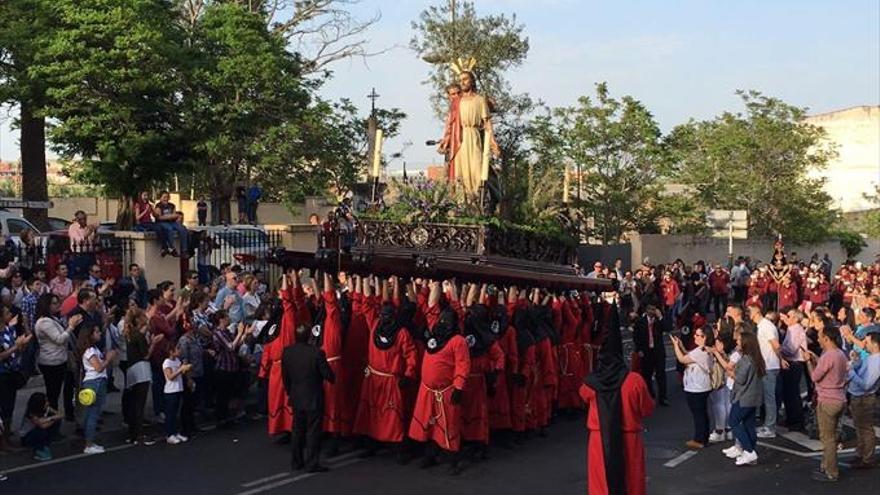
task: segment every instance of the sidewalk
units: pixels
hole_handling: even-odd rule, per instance
[[[27,448],[20,448],[18,433],[28,398],[35,392],[45,392],[42,375],[30,379],[27,385],[17,393],[12,427],[14,451],[6,453],[0,451],[0,473],[31,465],[40,465],[46,463],[39,463],[33,459],[31,450]],[[123,421],[121,404],[122,392],[108,393],[98,428],[97,443],[108,449],[126,447],[127,428]],[[76,422],[62,421],[61,432],[64,436],[62,440],[52,443],[51,448],[54,459],[82,454],[84,440],[75,430],[82,425],[83,411],[78,409]],[[145,409],[145,423],[153,423],[144,427],[144,434],[158,440],[164,440],[163,426],[161,421],[152,414],[152,394],[149,393]],[[214,428],[213,418],[200,418],[199,424],[203,429],[210,430]],[[119,386],[124,382],[122,372],[116,367],[114,373],[115,383]],[[250,411],[255,397],[250,397],[246,403],[246,410]]]

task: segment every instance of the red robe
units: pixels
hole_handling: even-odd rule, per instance
[[[405,376],[412,379],[416,377],[416,351],[408,331],[404,327],[398,330],[394,344],[388,349],[380,349],[373,342],[373,336],[379,324],[379,300],[368,302],[365,308],[365,315],[370,331],[370,338],[368,350],[368,362],[361,385],[360,401],[354,425],[354,434],[365,435],[379,442],[401,442],[404,437],[404,423],[406,416],[404,399],[399,384],[399,378]]]
[[[460,428],[461,405],[455,405],[450,402],[453,389],[463,390],[470,371],[470,358],[467,343],[462,335],[453,335],[440,351],[425,354],[421,370],[421,381],[414,407],[413,416],[408,433],[409,437],[419,442],[433,441],[441,448],[448,451],[457,452],[460,448],[461,437]],[[428,308],[426,315],[429,327],[433,328],[439,319],[440,313],[439,307]]]
[[[469,374],[466,381],[462,396],[461,427],[463,441],[470,441],[488,444],[489,438],[489,418],[486,374],[493,371],[498,372],[504,370],[504,355],[498,343],[494,342],[486,353],[480,356],[471,358]]]
[[[621,390],[621,399],[623,439],[625,465],[626,495],[646,495],[646,488],[645,450],[642,438],[643,420],[652,414],[655,404],[642,377],[636,373],[630,372],[624,380]],[[609,493],[605,476],[604,459],[596,392],[584,383],[580,388],[579,393],[587,407],[588,451],[587,471],[588,485],[587,494],[592,495],[615,495]]]
[[[489,414],[489,426],[491,430],[498,430],[511,429],[513,425],[511,415],[511,395],[509,391],[512,375],[519,372],[519,360],[515,328],[510,326],[497,342],[504,356],[504,370],[499,373],[497,378],[495,395],[489,398],[488,410]]]
[[[345,335],[342,350],[342,360],[345,383],[345,398],[343,402],[343,435],[347,436],[351,434],[350,426],[354,425],[355,419],[360,403],[360,396],[365,368],[367,364],[370,333],[364,312],[365,297],[358,293],[350,293],[352,307],[350,324]]]
[[[297,324],[297,307],[305,305],[303,289],[289,287],[287,291],[281,295],[283,314],[278,337],[264,347],[259,374],[259,378],[268,378],[268,419],[267,423],[269,436],[292,431],[293,421],[293,412],[281,377],[281,359],[283,351],[286,347],[295,343],[295,332]]]
[[[323,332],[322,349],[326,356],[329,365],[336,377],[335,383],[323,382],[325,397],[323,427],[323,431],[333,434],[342,434],[351,429],[350,424],[346,425],[344,417],[345,383],[343,372],[342,349],[343,344],[341,317],[335,292],[326,290],[323,295],[323,301],[325,308],[325,316]]]
[[[533,429],[548,426],[552,412],[553,392],[558,383],[555,358],[552,345],[548,337],[535,344],[536,362],[532,393],[532,415],[528,421],[529,428]]]
[[[568,300],[557,300],[555,310],[560,312],[562,317],[561,330],[561,345],[559,351],[559,383],[558,404],[560,408],[582,408],[582,402],[578,393],[579,388],[583,381],[583,366],[581,352],[582,347],[579,332],[581,322],[580,309],[574,306]]]

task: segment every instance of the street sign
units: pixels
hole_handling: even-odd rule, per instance
[[[43,209],[49,209],[53,207],[53,203],[50,201],[29,201],[9,199],[0,199],[0,208],[20,208]]]

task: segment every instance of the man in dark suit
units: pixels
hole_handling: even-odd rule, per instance
[[[636,321],[633,331],[633,342],[641,360],[641,374],[647,384],[652,397],[656,397],[661,405],[668,406],[667,396],[665,364],[666,356],[663,336],[664,324],[661,311],[651,304],[646,309],[646,313]],[[657,389],[656,394],[653,385],[655,379],[657,383]]]
[[[324,404],[323,381],[335,382],[335,376],[327,361],[324,352],[309,342],[310,333],[304,325],[296,329],[296,343],[284,349],[282,356],[282,379],[289,398],[290,404],[294,412],[294,425],[292,439],[292,469],[297,470],[305,468],[308,473],[327,472],[327,468],[319,464]]]

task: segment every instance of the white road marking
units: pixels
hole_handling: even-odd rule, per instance
[[[813,451],[821,451],[823,447],[821,442],[813,439],[803,433],[790,431],[780,435],[784,438],[800,445]]]
[[[670,468],[674,468],[694,456],[697,455],[697,451],[688,451],[664,463],[664,466]]]
[[[241,483],[242,488],[250,488],[267,482],[286,477],[291,475],[290,471],[284,471],[263,478]],[[326,462],[333,463],[349,459],[361,453],[361,451],[359,450],[325,459]]]
[[[277,479],[286,477],[290,475],[290,471],[283,472],[244,483],[240,485],[244,488],[248,488],[262,484]]]
[[[82,453],[58,458],[47,461],[39,462],[2,471],[7,474],[11,473],[20,472],[28,470],[71,461],[87,457],[100,456],[104,454],[89,454]],[[105,454],[112,452],[128,449],[136,446],[131,444],[126,444],[118,446],[105,448]]]
[[[281,479],[272,483],[235,494],[237,495],[254,495],[268,491],[318,475],[320,473],[305,473],[293,477]],[[327,466],[332,469],[337,469],[363,461],[363,459],[358,458],[354,458],[332,465]]]

